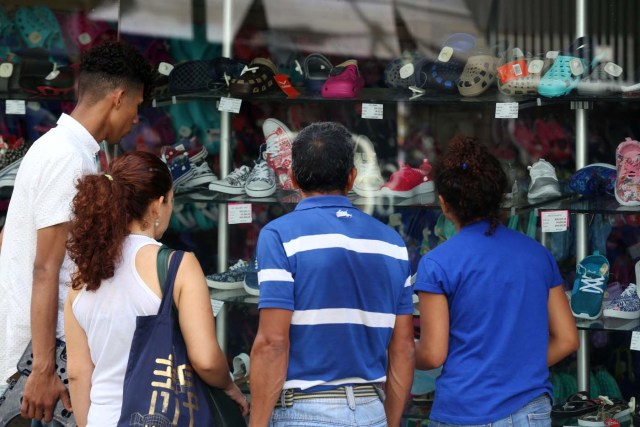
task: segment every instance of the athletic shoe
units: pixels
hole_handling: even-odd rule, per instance
[[[376,154],[372,143],[366,136],[360,135],[354,136],[356,144],[356,152],[354,156],[354,164],[357,170],[357,175],[352,189],[361,197],[373,197],[377,195],[384,182],[379,166]]]
[[[256,163],[249,175],[246,182],[245,187],[246,194],[249,196],[258,198],[267,197],[275,193],[276,189],[276,178],[274,170],[267,164],[265,160],[262,159]]]
[[[13,187],[14,185],[18,170],[22,160],[22,158],[20,158],[1,170],[0,171],[0,188],[7,187]]]
[[[259,296],[258,268],[257,258],[254,257],[253,262],[247,267],[243,285],[246,292],[250,295]]]
[[[640,298],[638,295],[636,284],[631,283],[627,287],[620,295],[609,303],[604,309],[603,314],[606,317],[612,317],[626,319],[636,319],[640,318]]]
[[[610,420],[619,420],[627,416],[632,413],[632,409],[629,404],[622,402],[617,399],[610,399],[605,396],[598,396],[601,403],[597,411],[589,414],[583,415],[578,418],[578,425],[589,427],[602,427],[615,424],[610,424]],[[619,421],[617,425],[621,424]]]
[[[174,188],[180,187],[190,180],[194,176],[194,172],[189,161],[188,156],[185,155],[175,158],[169,166],[170,171],[173,179]]]
[[[597,251],[594,254],[586,257],[577,265],[576,277],[573,288],[570,305],[574,317],[591,320],[596,319],[602,314],[602,305],[604,293],[608,280],[610,267],[608,260]]]
[[[640,205],[640,142],[627,137],[625,141],[618,145],[616,152],[616,162],[617,176],[615,190],[615,198],[621,205],[628,206],[636,206]]]
[[[237,168],[226,177],[224,179],[211,182],[209,185],[210,190],[219,192],[221,193],[238,195],[245,193],[245,186],[248,178],[251,171],[248,166],[244,165],[238,168]]]
[[[561,196],[558,180],[556,175],[555,168],[548,162],[543,159],[541,159],[528,167],[531,179],[527,197],[530,201],[544,199]]]
[[[413,168],[406,164],[397,171],[392,174],[389,180],[381,189],[381,193],[401,197],[412,197],[419,194],[429,193],[434,191],[434,185],[429,176],[431,168],[427,160],[424,160],[422,165],[418,168]]]
[[[203,186],[208,187],[210,183],[219,180],[216,176],[211,170],[209,166],[205,161],[199,165],[192,164],[191,169],[193,170],[193,174],[191,178],[186,182],[182,186],[183,189],[192,189]]]
[[[250,265],[248,262],[241,259],[231,266],[227,271],[206,276],[206,280],[209,287],[216,289],[226,290],[239,289],[243,288],[246,268]]]
[[[265,120],[262,127],[264,136],[266,141],[266,162],[275,172],[278,184],[282,189],[287,190],[293,189],[293,185],[290,178],[291,162],[291,147],[294,139],[290,131],[285,124],[276,119],[270,118]]]
[[[616,166],[604,163],[595,163],[586,166],[578,170],[571,176],[569,184],[571,190],[587,197],[613,195],[615,191],[616,175]]]

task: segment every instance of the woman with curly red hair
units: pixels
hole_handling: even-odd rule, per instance
[[[446,152],[435,170],[435,183],[442,212],[456,226],[457,234],[425,255],[419,263],[414,289],[419,295],[421,335],[416,351],[416,365],[420,370],[443,366],[442,375],[437,379],[435,397],[430,416],[430,425],[438,427],[468,425],[551,425],[550,417],[552,392],[548,368],[578,348],[577,330],[564,290],[556,261],[548,250],[534,240],[501,224],[500,211],[507,180],[499,162],[484,145],[472,138],[458,137],[449,142]]]
[[[157,314],[162,296],[156,265],[160,238],[167,228],[173,207],[172,177],[166,165],[152,153],[132,152],[115,159],[108,173],[83,177],[77,184],[77,194],[73,201],[72,231],[67,246],[70,257],[78,267],[72,278],[72,287],[65,305],[65,329],[67,342],[68,372],[75,419],[79,426],[117,426],[121,411],[124,380],[137,317]],[[193,368],[206,383],[222,389],[247,412],[247,401],[230,377],[226,359],[215,338],[215,325],[204,275],[196,258],[190,253],[185,253],[176,277],[173,298],[178,310],[179,323]]]

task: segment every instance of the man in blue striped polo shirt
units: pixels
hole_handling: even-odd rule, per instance
[[[294,211],[268,224],[260,233],[257,250],[258,265],[260,322],[251,355],[251,426],[336,425],[398,426],[412,382],[414,366],[413,311],[407,249],[402,239],[394,230],[355,208],[345,195],[351,189],[357,173],[354,164],[354,147],[350,133],[338,123],[315,123],[301,131],[292,145],[292,180],[304,197]]]

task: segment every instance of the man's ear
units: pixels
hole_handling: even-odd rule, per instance
[[[345,194],[352,190],[355,180],[357,176],[357,168],[354,166],[350,172],[349,175],[346,189],[345,190]]]
[[[289,176],[291,180],[293,188],[293,189],[297,190],[301,188],[300,187],[295,177],[295,175],[292,168],[289,171]]]
[[[122,105],[124,100],[124,98],[126,95],[126,90],[122,88],[118,88],[113,90],[112,94],[113,100],[113,104],[115,109],[119,109]]]

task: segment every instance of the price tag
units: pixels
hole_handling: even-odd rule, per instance
[[[362,106],[362,119],[383,119],[383,105],[379,104],[363,103]]]
[[[633,331],[632,334],[630,348],[631,350],[640,351],[640,331]]]
[[[563,232],[568,229],[569,221],[569,214],[567,210],[563,210],[559,211],[545,211],[541,212],[541,228],[542,232]]]
[[[211,299],[211,306],[213,311],[214,317],[217,317],[218,314],[221,310],[223,308],[224,302],[219,300]]]
[[[518,118],[518,102],[508,102],[506,103],[496,103],[495,118]]]
[[[249,203],[233,203],[228,205],[228,224],[252,223],[252,205]]]
[[[218,107],[218,111],[223,111],[235,113],[239,113],[242,101],[241,99],[221,97]]]
[[[24,100],[6,100],[6,107],[5,114],[23,115],[27,114],[26,113],[26,104]]]

